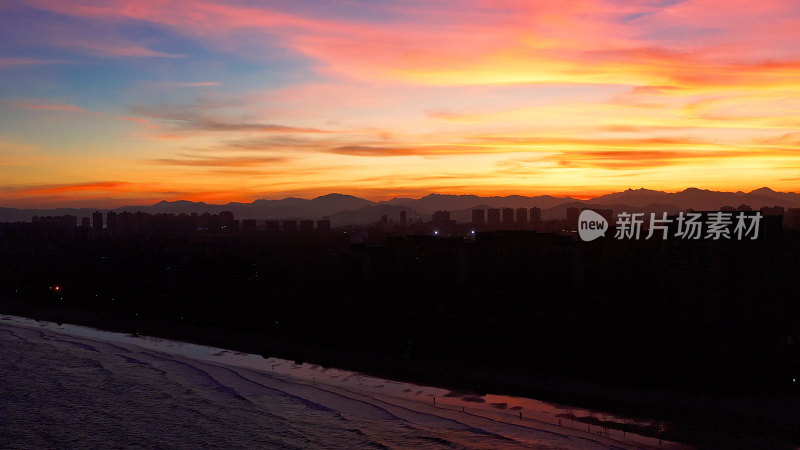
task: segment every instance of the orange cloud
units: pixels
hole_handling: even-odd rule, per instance
[[[157,159],[152,162],[160,164],[178,166],[219,167],[249,167],[272,163],[278,163],[286,161],[286,158],[274,157],[254,157],[240,158],[218,157],[208,157],[201,159]]]
[[[675,151],[643,150],[626,150],[622,151],[561,151],[553,158],[560,166],[571,167],[592,167],[612,170],[663,167],[669,165],[688,164],[686,163],[701,164],[703,160],[710,161],[723,158],[746,158],[756,156],[763,156],[763,152],[745,151],[699,151],[695,150]]]
[[[80,183],[76,184],[45,185],[27,188],[19,188],[16,192],[17,195],[30,196],[39,196],[55,194],[67,194],[79,192],[128,192],[137,186],[131,183],[114,181],[108,181],[106,182]]]
[[[386,147],[366,146],[353,145],[331,148],[329,152],[338,154],[356,156],[367,156],[386,157],[391,156],[430,155],[447,155],[471,153],[490,153],[494,151],[491,147],[460,145],[436,145],[405,147]]]

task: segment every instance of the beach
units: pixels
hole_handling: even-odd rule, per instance
[[[568,415],[581,416],[590,411],[517,397],[463,393],[372,377],[355,372],[164,339],[103,331],[81,326],[36,321],[15,316],[1,316],[0,322],[3,362],[3,447],[100,445],[114,447],[190,446],[233,447],[318,447],[435,448],[446,447],[493,448],[659,448],[657,439],[569,420]],[[661,441],[661,448],[681,448],[678,444]],[[604,419],[622,419],[609,415],[598,415]]]

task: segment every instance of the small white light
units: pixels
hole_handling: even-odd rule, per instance
[[[439,233],[437,229],[435,232],[434,230],[434,234],[437,235],[439,235],[437,234]]]

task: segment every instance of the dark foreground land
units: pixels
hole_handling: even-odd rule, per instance
[[[139,236],[43,235],[33,228],[5,226],[0,237],[0,312],[171,338],[360,371],[470,391],[514,394],[675,422],[676,426],[662,432],[664,439],[715,447],[748,447],[800,443],[800,400],[797,396],[800,276],[800,235],[783,232],[755,241],[596,241],[588,244],[563,236],[525,232],[480,233],[475,240],[421,236],[386,236],[373,232],[364,244],[352,244],[349,233],[208,234],[198,233]]]

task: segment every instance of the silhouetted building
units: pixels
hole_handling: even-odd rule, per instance
[[[295,220],[284,220],[283,223],[283,231],[297,231],[297,221]]]
[[[300,230],[304,232],[309,232],[313,231],[314,227],[314,221],[312,220],[301,220],[300,223]]]
[[[149,231],[149,214],[139,211],[134,214],[134,231],[137,233],[144,233]]]
[[[106,220],[106,224],[107,228],[111,231],[116,231],[117,229],[117,214],[113,211],[109,211],[107,214]]]
[[[765,206],[760,209],[760,210],[763,216],[782,216],[784,213],[784,207],[780,206],[773,206],[771,207]]]
[[[278,232],[280,229],[280,222],[277,220],[267,220],[265,226],[266,231],[269,232]]]
[[[749,205],[743,204],[742,204],[736,209],[739,211],[752,211],[752,209]]]
[[[503,225],[507,225],[505,226],[512,225],[514,222],[514,210],[511,208],[503,208],[502,211],[502,221]]]
[[[134,230],[134,215],[130,212],[126,211],[119,214],[118,218],[119,226],[120,231],[124,233],[132,233]]]
[[[77,225],[77,217],[70,215],[65,215],[61,216],[32,216],[32,223],[47,224],[52,224],[66,228],[75,228]]]
[[[530,213],[530,217],[529,219],[530,223],[536,223],[541,222],[541,209],[537,207],[532,207],[534,208],[530,208],[529,213]]]
[[[86,230],[88,230],[90,227],[90,221],[89,217],[83,217],[81,220],[81,227]]]
[[[235,225],[235,220],[233,212],[229,211],[223,211],[219,213],[220,228],[225,229],[232,231],[238,231],[238,226]]]
[[[326,232],[331,230],[331,221],[328,219],[317,220],[317,231],[321,231]],[[401,214],[401,218],[404,218],[403,214]],[[404,210],[403,213],[405,212]]]
[[[577,230],[578,223],[580,211],[580,208],[576,207],[569,207],[566,212],[567,216],[566,215],[567,228],[571,230]]]
[[[47,239],[63,239],[73,237],[75,233],[78,223],[78,217],[70,215],[62,216],[32,216],[32,228],[38,230],[41,236]],[[89,227],[82,222],[83,228]]]
[[[784,218],[784,228],[796,230],[800,229],[800,208],[788,208],[785,213]]]
[[[449,235],[454,233],[456,228],[455,220],[451,220],[449,211],[440,210],[435,212],[433,216],[432,224],[434,228],[434,234],[441,235]]]
[[[516,222],[518,226],[523,227],[527,225],[528,223],[528,210],[525,208],[517,208],[516,211]]]
[[[92,224],[94,229],[97,230],[102,230],[103,228],[103,216],[102,212],[98,211],[95,211],[92,216]]]
[[[441,210],[434,212],[432,219],[433,222],[442,222],[450,220],[450,212],[448,211]]]
[[[500,226],[500,222],[501,214],[500,209],[496,208],[489,208],[487,211],[487,225],[492,228]]]
[[[475,227],[482,228],[485,223],[485,213],[484,209],[473,209],[472,212],[472,223]]]
[[[242,222],[242,231],[245,232],[253,232],[257,230],[257,225],[256,220],[252,219],[244,219]]]
[[[404,210],[400,212],[400,223],[402,226],[406,226],[407,222],[407,212]]]

